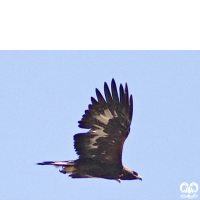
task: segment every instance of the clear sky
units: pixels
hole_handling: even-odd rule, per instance
[[[89,200],[156,199],[181,199],[180,185],[183,181],[189,183],[194,182],[200,185],[200,93],[200,51],[194,51],[0,51],[0,137],[0,162],[0,199],[17,200],[27,199],[32,200],[40,199],[44,200],[67,199],[74,200],[85,199]],[[90,96],[95,97],[95,87],[103,93],[103,85],[105,81],[110,85],[112,77],[116,80],[117,85],[128,83],[129,91],[134,96],[134,111],[130,134],[125,143],[123,154],[123,163],[130,168],[137,172],[143,177],[143,181],[124,181],[120,182],[101,179],[72,179],[66,175],[59,173],[59,169],[52,166],[37,166],[37,162],[53,160],[72,160],[77,158],[73,146],[73,134],[84,132],[88,130],[78,128],[78,123],[90,103]],[[200,196],[200,191],[196,194]]]

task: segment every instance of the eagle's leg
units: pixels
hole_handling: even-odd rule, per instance
[[[121,179],[114,179],[117,181],[120,183],[121,183]]]

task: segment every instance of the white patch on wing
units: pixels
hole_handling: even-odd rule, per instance
[[[101,122],[105,124],[105,125],[108,124],[109,120],[116,116],[117,116],[116,110],[114,114],[116,115],[114,116],[113,116],[109,109],[105,109],[107,110],[104,110],[104,114],[102,114],[95,116],[93,116]]]
[[[95,136],[91,139],[90,140],[89,148],[94,149],[98,148],[98,146],[97,145],[93,145],[97,143],[97,139],[103,137],[107,137],[108,133],[107,135],[103,130],[103,128],[97,125],[94,126],[98,126],[96,127],[101,128],[95,131],[93,131],[92,135],[93,135]]]
[[[114,115],[117,117],[118,116],[116,112],[116,110],[114,110]]]
[[[100,154],[106,154],[106,152],[104,151]]]
[[[110,111],[111,110],[108,109],[104,110],[104,112],[105,116],[111,119],[114,117]]]

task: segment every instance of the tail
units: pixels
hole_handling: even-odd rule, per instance
[[[61,167],[64,169],[60,170],[60,172],[65,174],[67,173],[71,173],[71,174],[75,172],[76,170],[75,164],[76,165],[75,161],[54,161],[56,162],[52,161],[44,161],[46,162],[37,163],[37,165],[52,165],[57,167]]]
[[[53,165],[59,167],[60,166],[64,167],[68,165],[74,161],[54,161],[56,162],[52,161],[44,161],[46,162],[37,163],[37,165]]]

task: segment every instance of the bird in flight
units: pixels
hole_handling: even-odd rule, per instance
[[[71,178],[101,178],[113,180],[117,180],[119,183],[122,180],[133,180],[137,179],[142,180],[142,177],[137,172],[133,171],[122,164],[122,152],[124,143],[129,134],[133,111],[133,99],[131,94],[129,97],[127,83],[124,89],[121,83],[119,89],[119,97],[118,94],[116,84],[114,79],[111,80],[111,92],[106,82],[104,85],[105,99],[97,88],[96,90],[97,100],[91,97],[91,103],[82,118],[78,123],[80,128],[90,129],[85,133],[79,133],[74,135],[74,147],[76,152],[79,157],[77,160],[63,161],[48,161],[36,164],[41,165],[52,165],[62,167],[61,173],[66,174],[67,172]]]

